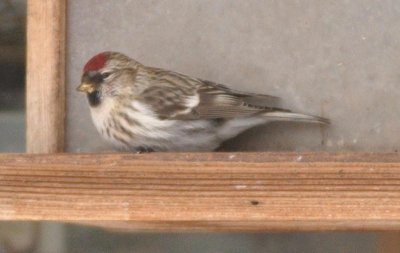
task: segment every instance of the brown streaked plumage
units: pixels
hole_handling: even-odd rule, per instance
[[[91,58],[84,67],[81,86],[77,87],[79,91],[86,92],[90,106],[93,121],[100,135],[119,149],[138,151],[199,151],[214,150],[224,141],[254,126],[278,120],[301,121],[320,123],[328,123],[327,119],[292,112],[288,110],[275,107],[272,102],[276,97],[266,95],[243,92],[231,89],[223,85],[212,82],[190,77],[176,72],[145,66],[122,54],[114,52],[103,52]]]

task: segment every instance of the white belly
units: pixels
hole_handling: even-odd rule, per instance
[[[136,105],[136,110],[129,108],[122,110],[115,108],[113,103],[110,99],[109,101],[104,101],[97,107],[91,108],[91,113],[92,119],[97,130],[104,139],[118,149],[123,150],[134,150],[142,148],[149,148],[155,151],[202,151],[213,150],[219,146],[220,142],[216,135],[216,132],[211,123],[206,120],[183,121],[171,120],[162,120],[157,117],[147,109]]]
[[[233,119],[226,122],[222,125],[217,125],[211,120],[171,120],[159,119],[154,113],[144,106],[136,102],[132,102],[132,107],[124,108],[116,108],[112,100],[104,101],[97,107],[91,108],[91,113],[93,121],[98,131],[104,139],[120,150],[127,150],[150,149],[156,151],[211,151],[215,149],[224,141],[235,136],[241,132],[253,126],[265,123],[265,119],[259,118],[249,118]]]

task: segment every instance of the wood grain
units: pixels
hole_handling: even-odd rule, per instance
[[[88,223],[123,229],[152,230],[262,231],[281,230],[297,231],[302,230],[393,230],[400,229],[400,155],[393,154],[262,153],[156,153],[139,155],[129,154],[60,154],[54,155],[0,154],[0,220],[52,220]]]
[[[65,89],[65,0],[43,0],[39,1],[33,0],[28,0],[27,31],[27,87],[26,91],[27,95],[26,103],[27,109],[27,151],[33,153],[46,153],[62,151],[64,146]]]

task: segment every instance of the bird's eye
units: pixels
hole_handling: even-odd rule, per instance
[[[110,76],[112,74],[109,72],[105,72],[101,73],[101,74],[104,79]]]

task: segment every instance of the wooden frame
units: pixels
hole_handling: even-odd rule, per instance
[[[213,231],[322,230],[395,230],[400,228],[400,160],[398,155],[388,154],[317,154],[303,153],[299,154],[261,153],[176,153],[155,154],[145,155],[116,154],[5,155],[0,155],[0,176],[2,180],[0,188],[0,218],[13,219],[54,220],[98,222],[105,225],[142,230],[209,230]],[[119,221],[109,223],[103,221]]]
[[[27,115],[26,119],[27,123],[27,151],[31,153],[44,153],[59,152],[63,151],[64,146],[65,90],[65,22],[66,0],[45,0],[41,1],[29,0],[28,4],[27,27],[27,68],[26,103]]]
[[[400,156],[396,154],[375,154],[355,153],[351,154],[291,153],[209,153],[205,154],[146,154],[142,155],[116,154],[100,155],[90,154],[34,155],[30,154],[0,155],[0,219],[25,220],[52,220],[77,221],[112,227],[151,230],[263,231],[278,230],[400,230]],[[65,0],[28,0],[27,149],[29,153],[48,153],[61,152],[64,146],[65,88]],[[396,243],[390,244],[398,234],[382,239],[386,252],[398,252],[400,246]]]

